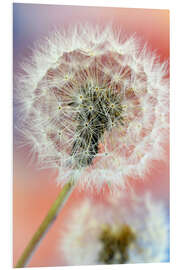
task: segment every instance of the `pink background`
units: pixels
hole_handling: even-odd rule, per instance
[[[117,25],[122,27],[123,31],[128,34],[134,33],[144,41],[148,43],[150,48],[156,51],[161,60],[166,60],[169,56],[169,10],[156,10],[113,8],[82,7],[21,4],[14,4],[14,41],[13,45],[14,49],[14,72],[16,72],[18,64],[24,56],[28,54],[28,48],[33,46],[33,42],[46,35],[54,28],[60,28],[65,24],[72,24],[79,22],[107,23],[112,22]],[[13,255],[15,264],[31,237],[41,222],[60,190],[55,181],[55,174],[50,170],[39,171],[34,164],[28,167],[28,148],[20,149],[14,145],[14,170],[13,193]],[[55,223],[46,236],[37,250],[28,266],[56,266],[65,264],[63,258],[58,252],[58,246],[61,233],[61,227],[65,222],[67,216],[76,204],[81,201],[83,197],[90,196],[95,196],[97,200],[102,200],[108,193],[100,194],[89,194],[87,191],[79,192],[76,188]],[[132,178],[130,181],[139,193],[147,189],[151,190],[156,197],[164,200],[167,207],[167,213],[169,208],[169,145],[166,145],[167,157],[166,162],[155,162],[153,168],[144,180],[140,179],[135,182]],[[18,120],[15,113],[17,109],[14,105],[14,125]],[[14,143],[16,140],[17,133],[14,132]]]

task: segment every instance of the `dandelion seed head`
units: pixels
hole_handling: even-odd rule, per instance
[[[116,31],[111,27],[93,27],[89,25],[78,25],[60,32],[56,31],[43,41],[36,44],[31,57],[21,64],[21,73],[17,76],[15,98],[19,113],[18,129],[21,134],[21,145],[30,145],[33,156],[37,154],[40,168],[56,168],[60,172],[57,181],[63,184],[68,180],[68,175],[79,174],[79,183],[83,186],[94,185],[99,188],[108,180],[115,186],[124,185],[126,177],[143,177],[147,170],[150,163],[153,159],[163,159],[164,155],[163,144],[166,140],[168,127],[168,93],[167,64],[159,62],[155,54],[149,52],[146,45],[141,49],[134,35],[125,39],[121,33]]]
[[[145,194],[140,198],[133,194],[126,194],[124,193],[108,199],[110,200],[102,204],[86,199],[82,201],[80,206],[73,213],[68,223],[66,224],[58,246],[59,252],[63,254],[68,265],[108,264],[146,263],[161,262],[166,260],[169,238],[168,240],[169,228],[165,208],[162,202],[155,201],[150,194]]]

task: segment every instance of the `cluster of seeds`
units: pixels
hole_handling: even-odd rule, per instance
[[[75,158],[78,167],[85,167],[91,164],[93,159],[98,152],[99,146],[99,142],[102,140],[105,130],[109,130],[114,127],[119,125],[119,124],[123,125],[122,109],[121,102],[119,95],[113,89],[96,87],[88,85],[81,88],[81,93],[80,97],[81,101],[81,105],[76,102],[71,103],[68,105],[78,108],[76,118],[77,122],[78,122],[76,130],[77,137],[74,141],[72,149],[72,154]]]
[[[125,39],[120,35],[116,35],[111,28],[104,29],[79,26],[65,36],[55,31],[45,44],[40,44],[33,53],[32,57],[22,64],[22,72],[16,82],[15,102],[17,106],[18,132],[20,144],[28,146],[33,158],[37,156],[38,166],[42,168],[56,168],[59,172],[57,180],[63,184],[73,175],[77,175],[79,183],[91,186],[95,184],[98,189],[105,182],[115,185],[124,185],[126,176],[143,177],[150,166],[153,159],[164,159],[164,143],[167,139],[168,123],[168,79],[165,78],[167,74],[167,64],[159,62],[156,55],[150,54],[146,48],[140,49],[134,37]]]

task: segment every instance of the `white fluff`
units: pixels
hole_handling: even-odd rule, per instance
[[[39,165],[43,168],[55,168],[59,170],[58,182],[62,184],[69,180],[67,175],[79,174],[78,182],[84,186],[95,186],[99,188],[107,181],[115,186],[124,186],[126,177],[144,177],[152,159],[164,159],[163,143],[167,140],[168,130],[168,94],[167,63],[160,63],[156,55],[148,51],[147,47],[140,48],[134,36],[125,39],[120,32],[114,31],[112,27],[101,28],[88,25],[78,25],[60,32],[56,31],[50,35],[47,39],[36,44],[31,56],[21,64],[21,71],[16,80],[15,91],[15,101],[18,106],[19,120],[18,127],[21,145],[30,145],[33,157],[37,152]],[[99,142],[99,150],[92,163],[88,166],[79,171],[74,165],[75,156],[71,155],[72,144],[79,135],[76,131],[77,127],[77,121],[75,121],[77,110],[66,105],[75,100],[76,104],[81,105],[81,85],[87,84],[90,88],[102,90],[103,85],[118,89],[118,96],[120,97],[123,110],[124,125],[111,126],[109,121],[110,128],[104,132],[103,136]]]
[[[141,198],[129,193],[125,193],[109,198],[109,201],[103,204],[86,199],[72,212],[72,214],[66,222],[63,235],[59,240],[58,251],[64,256],[66,265],[79,265],[104,264],[99,260],[99,255],[103,248],[103,244],[100,240],[100,236],[104,225],[108,225],[115,231],[125,224],[129,226],[136,236],[135,241],[130,244],[128,250],[128,261],[125,263],[153,263],[162,262],[167,259],[167,251],[169,243],[169,228],[167,215],[163,203],[153,200],[149,193],[141,197]],[[115,260],[114,263],[118,263]]]

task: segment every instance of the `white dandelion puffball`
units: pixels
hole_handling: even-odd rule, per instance
[[[163,204],[153,200],[149,193],[140,198],[134,198],[128,194],[125,195],[122,195],[107,204],[99,204],[87,199],[81,202],[81,205],[73,213],[66,225],[60,240],[58,247],[58,252],[64,256],[66,265],[116,264],[133,263],[149,263],[162,262],[166,260],[169,241],[169,228],[167,215]]]
[[[146,172],[151,161],[164,158],[163,144],[167,138],[168,120],[168,83],[167,74],[168,66],[167,62],[161,63],[156,55],[148,50],[145,45],[142,49],[133,35],[125,39],[122,34],[111,27],[102,28],[88,25],[79,25],[60,32],[53,32],[46,40],[36,44],[31,56],[21,64],[21,72],[17,76],[15,97],[16,103],[19,107],[19,120],[18,129],[21,136],[21,144],[30,146],[32,157],[38,157],[39,166],[43,168],[58,168],[59,174],[56,180],[63,184],[68,181],[71,176],[77,176],[79,183],[88,186],[94,185],[98,188],[105,182],[119,186],[124,186],[126,177],[143,177]]]

